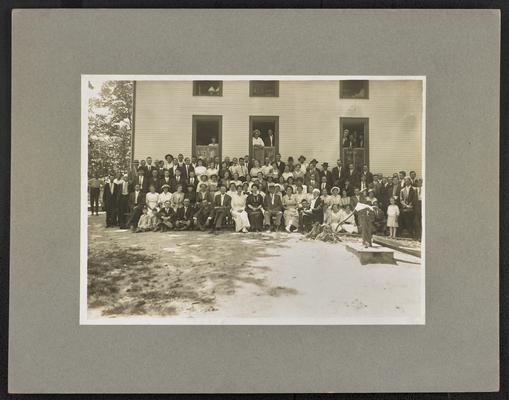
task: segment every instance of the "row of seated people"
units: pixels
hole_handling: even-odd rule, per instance
[[[398,219],[409,234],[419,238],[420,232],[420,206],[423,193],[422,180],[417,179],[412,170],[407,178],[405,171],[393,174],[392,178],[387,178],[377,174],[372,174],[365,166],[358,172],[350,166],[343,170],[340,159],[331,172],[325,162],[319,168],[315,159],[306,165],[304,176],[300,172],[305,161],[303,156],[299,157],[300,164],[296,164],[291,175],[286,177],[282,175],[275,176],[274,169],[255,170],[242,176],[238,175],[247,169],[243,158],[229,160],[227,157],[223,162],[226,168],[214,169],[215,163],[211,162],[208,169],[200,170],[202,160],[197,160],[197,169],[193,166],[189,158],[182,159],[180,155],[169,168],[163,168],[162,172],[153,168],[148,168],[151,164],[150,158],[137,166],[136,175],[129,174],[112,176],[105,180],[94,177],[89,182],[92,213],[98,214],[99,194],[102,190],[102,203],[107,212],[106,226],[118,224],[124,228],[127,224],[127,220],[135,207],[140,193],[150,198],[161,208],[168,200],[172,209],[176,212],[186,197],[191,208],[201,208],[202,202],[197,200],[201,192],[209,192],[213,199],[220,191],[219,187],[224,186],[230,196],[238,191],[238,185],[244,197],[251,194],[253,185],[257,185],[257,193],[264,198],[271,185],[278,194],[286,194],[289,186],[298,203],[304,199],[311,201],[315,190],[319,190],[319,196],[325,209],[324,215],[329,215],[335,202],[343,209],[348,205],[353,208],[358,201],[376,204],[382,213],[387,214],[389,222],[397,229]],[[280,160],[278,170],[287,171],[292,158],[285,166]],[[393,198],[397,211],[393,207],[389,210]],[[256,168],[258,164],[255,160],[251,169]],[[149,207],[147,214],[153,213]],[[397,221],[391,223],[393,216]],[[271,164],[266,160],[266,166]]]

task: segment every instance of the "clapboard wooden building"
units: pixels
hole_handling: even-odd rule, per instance
[[[150,156],[155,159],[163,159],[165,154],[197,155],[206,158],[217,156],[241,157],[246,155],[260,159],[280,153],[283,159],[305,155],[308,161],[314,158],[321,162],[327,161],[333,167],[339,158],[346,163],[352,162],[357,165],[368,164],[371,171],[388,175],[400,170],[414,170],[422,176],[422,156],[423,81],[419,79],[403,80],[255,80],[202,80],[136,81],[135,86],[133,148],[133,160]],[[263,148],[253,146],[253,133],[257,129],[264,144]]]

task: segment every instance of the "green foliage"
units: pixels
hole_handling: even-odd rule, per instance
[[[129,169],[131,154],[131,147],[133,108],[133,95],[134,81],[106,81],[102,85],[98,95],[90,98],[88,106],[88,164],[89,176],[97,175],[103,177],[112,172],[125,172]],[[89,82],[89,89],[93,89],[93,85]]]

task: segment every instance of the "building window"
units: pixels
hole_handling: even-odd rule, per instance
[[[345,99],[369,99],[369,81],[365,80],[344,80],[340,82],[340,98]]]
[[[222,81],[193,81],[193,96],[222,96]]]
[[[279,81],[250,81],[250,97],[279,97]]]

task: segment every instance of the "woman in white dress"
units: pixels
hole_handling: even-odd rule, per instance
[[[231,195],[231,214],[234,221],[235,225],[236,232],[240,232],[247,233],[250,226],[248,215],[245,209],[246,207],[246,203],[247,195],[244,194],[242,185],[237,185],[237,191]]]
[[[151,227],[155,227],[157,224],[157,206],[159,203],[159,195],[155,190],[155,186],[151,185],[149,188],[149,192],[146,195],[146,205],[148,209],[147,215],[149,216],[149,222]]]
[[[282,197],[282,202],[284,210],[284,218],[286,227],[286,231],[290,233],[298,229],[299,224],[299,220],[298,205],[296,196],[293,193],[293,189],[291,185],[286,188],[286,194]]]
[[[331,195],[328,196],[324,204],[324,217],[326,221],[328,216],[332,209],[332,206],[336,204],[336,205],[340,206],[341,204],[341,196],[339,195],[340,189],[336,186],[331,189]]]
[[[173,193],[169,192],[170,187],[168,184],[164,184],[161,188],[162,188],[162,191],[159,196],[159,203],[161,207],[163,206],[166,201],[171,201],[172,194]]]
[[[290,167],[287,165],[286,165],[282,174],[282,176],[285,182],[287,182],[289,177],[293,178],[293,174],[290,170]]]
[[[258,160],[254,160],[254,164],[250,171],[249,175],[252,177],[256,177],[260,171],[261,173],[262,171],[260,164]]]
[[[206,174],[209,178],[210,179],[214,174],[217,178],[218,174],[218,169],[213,161],[211,161],[210,163],[209,161],[208,167],[206,171]]]

